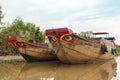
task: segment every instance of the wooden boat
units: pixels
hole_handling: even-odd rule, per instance
[[[37,61],[52,60],[56,60],[57,58],[55,54],[53,49],[51,48],[46,44],[36,44],[28,42],[26,42],[20,39],[15,37],[16,38],[7,38],[7,42],[10,44],[11,44],[16,47],[17,47],[19,51],[25,60],[29,62]]]
[[[74,33],[73,32],[71,29],[65,28],[59,28],[55,29],[50,29],[46,30],[46,34],[48,37],[54,49],[57,56],[60,60],[61,61],[64,63],[80,63],[93,62],[100,61],[109,60],[114,58],[115,46],[114,42],[115,38],[111,37],[103,38],[102,37],[96,38],[92,38],[88,39],[82,36],[78,35]],[[96,34],[101,34],[99,33],[93,33]]]

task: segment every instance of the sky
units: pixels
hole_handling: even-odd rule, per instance
[[[67,27],[71,29],[75,32],[79,33],[84,31],[103,32],[108,32],[109,34],[109,36],[114,36],[116,39],[116,44],[120,44],[120,4],[120,0],[0,0],[0,5],[2,6],[2,10],[5,15],[3,21],[7,23],[8,21],[9,23],[13,22],[16,17],[21,17],[24,22],[30,22],[34,23],[40,27],[42,31],[45,31],[45,29],[58,28],[63,27]]]

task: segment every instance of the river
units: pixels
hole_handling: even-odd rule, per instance
[[[0,66],[0,80],[120,80],[120,57],[115,57],[117,58],[109,61],[97,63],[91,64],[62,64],[61,62],[57,61],[40,62],[29,63],[23,62],[19,62],[9,63],[11,62],[1,63]]]
[[[120,80],[120,57],[116,57],[117,66],[117,70],[116,71],[117,75],[110,80]]]

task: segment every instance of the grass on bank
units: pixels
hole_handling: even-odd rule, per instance
[[[119,56],[120,56],[120,52],[117,52],[115,55],[116,57]]]
[[[11,64],[15,65],[23,63],[25,63],[25,61],[23,60],[0,60],[0,65],[7,65]]]

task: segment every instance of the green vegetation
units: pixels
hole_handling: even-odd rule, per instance
[[[18,64],[22,64],[26,61],[20,60],[0,60],[0,65],[7,66],[13,64],[14,65]]]
[[[120,56],[120,45],[116,45],[116,47],[117,53],[114,55],[119,56]]]
[[[0,24],[2,24],[2,20],[4,17],[2,10],[2,7],[0,5]]]
[[[31,40],[35,40],[37,42],[44,42],[45,40],[45,35],[41,30],[40,32],[40,28],[34,24],[32,23],[27,23],[23,22],[20,18],[16,18],[13,22],[12,24],[5,26],[7,27],[2,28],[2,30],[0,32],[0,55],[8,55],[9,54],[10,55],[18,53],[17,49],[12,46],[8,45],[5,40],[7,40],[5,39],[9,36],[15,37],[18,37],[25,41]]]
[[[12,46],[7,44],[6,42],[6,38],[9,36],[14,37],[18,37],[25,41],[34,40],[35,42],[39,42],[41,43],[45,41],[45,36],[44,32],[40,31],[40,27],[37,26],[33,23],[27,22],[23,22],[21,18],[19,18],[19,17],[14,20],[11,24],[5,25],[6,24],[2,22],[2,20],[4,17],[2,10],[2,8],[0,5],[0,56],[3,55],[17,55],[15,54],[20,52],[16,49],[16,48]]]
[[[92,38],[93,36],[92,32],[93,33],[92,31],[87,31],[79,33],[86,38]]]
[[[6,28],[2,29],[2,31],[0,33],[1,36],[0,37],[2,39],[4,39],[9,36],[16,36],[26,41],[33,39],[34,40],[39,39],[40,42],[44,42],[45,38],[45,36],[43,32],[41,31],[40,33],[39,26],[38,28],[35,24],[31,23],[27,23],[23,22],[20,18],[16,18],[12,24],[7,26]]]

